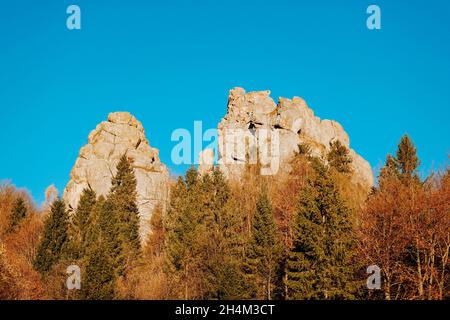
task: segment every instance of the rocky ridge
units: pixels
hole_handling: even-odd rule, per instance
[[[229,93],[227,112],[218,125],[218,165],[228,178],[238,180],[240,179],[246,164],[255,152],[261,157],[260,142],[269,143],[268,155],[278,157],[277,169],[285,172],[290,170],[289,162],[298,150],[300,144],[307,143],[314,155],[324,158],[329,148],[329,143],[336,139],[349,148],[352,159],[353,181],[368,189],[373,185],[372,169],[367,161],[350,148],[349,137],[340,124],[332,120],[320,120],[302,98],[296,97],[290,99],[280,98],[276,104],[270,96],[270,91],[245,92],[243,88],[233,88]],[[169,195],[169,173],[166,166],[160,161],[158,149],[152,148],[147,140],[142,124],[128,112],[116,112],[109,114],[107,121],[103,121],[89,134],[88,144],[81,148],[78,157],[70,174],[70,179],[64,191],[63,198],[71,213],[76,209],[81,194],[84,188],[91,188],[99,195],[107,196],[111,186],[111,178],[115,175],[117,163],[124,153],[132,162],[137,182],[137,199],[140,215],[140,232],[143,242],[150,231],[147,223],[158,204],[165,210]],[[206,148],[199,156],[199,173],[203,174],[212,170],[214,165],[214,151]],[[244,133],[244,140],[236,139],[234,132]],[[266,136],[257,133],[265,130],[270,134]],[[276,149],[269,149],[275,141]]]
[[[322,120],[314,115],[313,111],[302,98],[296,97],[289,99],[280,97],[277,104],[270,96],[270,91],[258,91],[246,93],[244,89],[238,87],[230,90],[228,101],[227,113],[218,125],[219,155],[218,163],[228,177],[238,179],[242,173],[246,162],[250,156],[251,148],[247,148],[244,153],[239,148],[238,143],[233,136],[229,134],[230,129],[245,132],[248,140],[254,140],[253,145],[259,146],[262,138],[254,133],[263,128],[269,132],[269,136],[276,133],[279,147],[271,152],[279,156],[279,167],[283,170],[289,170],[289,161],[298,149],[299,144],[306,143],[310,146],[313,154],[324,158],[329,148],[330,142],[337,139],[349,149],[352,160],[353,180],[369,189],[373,184],[373,174],[370,164],[350,147],[350,140],[343,128],[338,122],[331,120]],[[232,163],[226,159],[233,159]]]
[[[168,196],[169,173],[165,165],[160,162],[158,149],[152,148],[147,140],[142,124],[128,112],[109,113],[108,120],[102,122],[89,134],[88,143],[80,149],[78,157],[70,174],[70,179],[64,191],[63,198],[71,213],[76,209],[82,190],[89,187],[99,195],[107,196],[111,186],[111,178],[116,174],[116,167],[121,156],[125,154],[132,162],[137,182],[137,199],[140,215],[140,237],[144,241],[149,231],[148,222],[156,206],[161,205],[164,209]]]

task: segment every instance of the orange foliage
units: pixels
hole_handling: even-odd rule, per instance
[[[361,223],[359,231],[362,257],[367,264],[376,264],[382,269],[383,277],[383,291],[385,299],[444,299],[449,293],[448,259],[450,244],[450,181],[448,171],[445,176],[432,178],[424,184],[416,183],[405,183],[394,176],[383,180],[382,188],[375,191],[369,198],[360,218]]]
[[[4,283],[0,285],[8,287],[2,287],[0,291],[8,292],[13,288],[16,293],[6,298],[15,299],[40,299],[44,297],[43,289],[40,276],[32,267],[32,263],[37,247],[40,234],[43,228],[42,218],[34,206],[30,197],[25,191],[18,191],[15,187],[10,184],[4,184],[0,186],[0,242],[3,251],[1,259],[9,271],[5,271],[9,280],[8,284]],[[27,204],[28,213],[27,216],[13,232],[9,231],[10,221],[9,220],[13,204],[17,197],[22,197]]]

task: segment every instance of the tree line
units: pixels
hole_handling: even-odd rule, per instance
[[[89,188],[83,191],[76,210],[69,216],[62,199],[55,199],[43,219],[26,196],[18,195],[8,184],[0,188],[0,290],[4,299],[26,298],[79,299],[449,299],[450,178],[448,169],[421,179],[418,172],[420,161],[412,141],[405,135],[400,142],[395,155],[388,155],[379,175],[377,184],[369,192],[352,180],[350,151],[337,140],[330,143],[329,153],[323,158],[312,156],[308,144],[302,144],[291,163],[289,173],[274,177],[259,176],[257,166],[248,164],[240,182],[228,181],[217,166],[210,174],[201,174],[193,167],[172,183],[167,208],[157,207],[150,220],[151,233],[144,243],[139,235],[139,214],[136,198],[136,181],[130,160],[124,155],[120,160],[108,195],[99,197]],[[66,290],[66,267],[75,264],[81,267],[81,290]],[[381,270],[382,283],[381,290],[368,290],[366,268],[376,264]],[[22,275],[32,280],[27,286],[21,285],[19,279]],[[27,235],[33,244],[22,241]]]

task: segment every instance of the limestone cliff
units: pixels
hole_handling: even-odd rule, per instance
[[[84,188],[91,187],[97,194],[106,196],[111,186],[111,178],[116,174],[116,167],[120,158],[124,153],[132,161],[137,183],[137,199],[141,221],[140,230],[141,238],[144,240],[149,231],[147,223],[155,207],[159,204],[165,207],[168,195],[168,185],[169,175],[166,166],[160,162],[157,149],[151,147],[146,137],[142,124],[133,116],[126,112],[109,113],[108,121],[101,122],[89,135],[88,144],[80,149],[79,155],[71,172],[69,181],[64,191],[63,199],[71,211],[76,209],[80,195]]]
[[[219,153],[218,162],[222,170],[231,179],[240,179],[246,163],[256,152],[258,160],[264,158],[261,152],[261,142],[269,142],[277,147],[270,149],[266,155],[280,159],[276,166],[281,170],[289,170],[289,161],[298,149],[299,144],[308,143],[314,155],[324,157],[328,151],[330,141],[337,139],[349,149],[352,160],[353,180],[368,189],[373,185],[373,176],[370,164],[350,148],[349,137],[340,124],[331,120],[320,120],[301,98],[295,97],[291,99],[280,98],[277,104],[271,99],[269,91],[250,92],[246,93],[241,87],[230,90],[227,113],[218,126]],[[144,241],[149,231],[148,222],[156,206],[160,204],[164,210],[168,200],[169,174],[165,165],[160,162],[158,150],[150,146],[141,123],[133,116],[126,112],[118,112],[109,114],[108,121],[101,122],[89,135],[88,144],[82,147],[70,175],[70,180],[65,188],[63,197],[71,212],[75,211],[83,188],[91,187],[98,195],[107,195],[111,186],[111,178],[115,175],[117,163],[122,155],[126,154],[132,161],[137,181],[137,200],[141,218],[140,234]],[[199,172],[203,173],[211,171],[213,167],[214,153],[210,150],[204,150],[200,155]],[[245,137],[236,139],[236,132]],[[259,134],[265,129],[269,134],[265,135]]]
[[[241,175],[244,165],[251,157],[252,147],[260,147],[262,136],[257,134],[262,128],[270,133],[262,138],[271,140],[276,136],[276,148],[268,148],[272,154],[279,157],[278,167],[284,170],[289,170],[289,161],[297,150],[300,143],[307,143],[311,148],[313,154],[324,158],[329,148],[329,142],[337,139],[350,150],[352,160],[353,180],[369,189],[373,184],[373,176],[370,164],[353,150],[350,147],[349,137],[340,124],[332,120],[322,120],[315,115],[302,98],[296,97],[292,99],[280,98],[277,105],[270,96],[270,91],[245,92],[243,88],[236,88],[231,90],[229,95],[227,113],[218,125],[219,155],[219,164],[228,177],[237,178]],[[237,139],[233,131],[245,132],[245,140]],[[242,152],[243,141],[248,145]]]

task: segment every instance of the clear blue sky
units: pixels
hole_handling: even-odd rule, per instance
[[[302,96],[321,118],[335,119],[341,123],[350,136],[351,146],[375,167],[383,161],[387,153],[395,151],[396,144],[405,132],[409,133],[418,147],[423,171],[446,163],[449,151],[450,83],[450,1],[407,0],[259,1],[232,0],[222,1],[132,1],[52,0],[42,1],[4,0],[0,5],[0,179],[9,179],[19,187],[26,187],[38,201],[42,201],[45,188],[53,182],[60,191],[64,188],[80,147],[86,143],[89,132],[112,111],[124,110],[132,112],[143,124],[151,145],[160,149],[161,158],[175,174],[184,171],[170,163],[170,151],[175,144],[169,139],[174,128],[193,128],[193,120],[202,120],[205,128],[213,128],[225,113],[228,89],[242,85],[247,91],[271,89],[273,98]],[[366,7],[374,2],[382,9],[382,30],[372,32],[366,28]],[[66,7],[71,4],[80,5],[82,13],[82,30],[72,32],[66,28]]]

